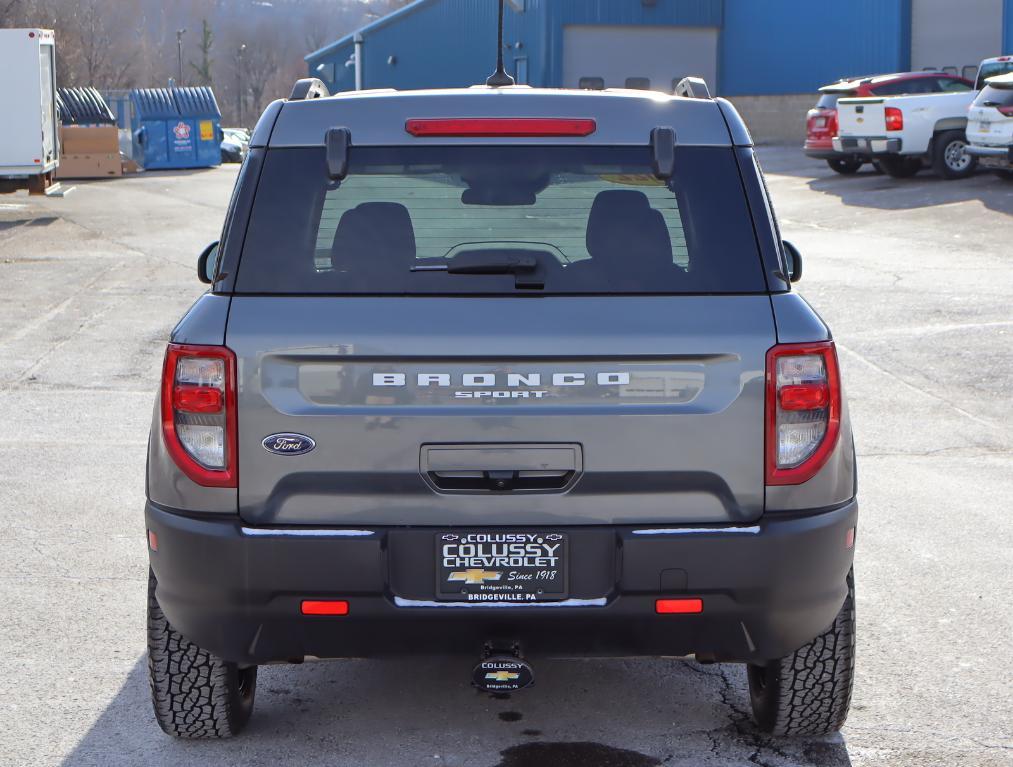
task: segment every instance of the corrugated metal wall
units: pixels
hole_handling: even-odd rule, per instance
[[[844,76],[905,70],[909,67],[911,16],[910,0],[851,0],[847,2],[815,2],[807,0],[725,0],[719,91],[724,95],[761,95],[811,92],[820,86]]]
[[[1013,54],[1013,0],[1005,0],[1004,9],[1004,31],[1003,54]]]
[[[462,86],[483,82],[494,68],[497,4],[491,0],[425,0],[400,12],[391,22],[365,29],[362,61],[365,88],[393,87],[404,89],[438,86]],[[524,12],[517,12],[508,5],[505,19],[506,67],[512,75],[518,71],[517,59],[523,60],[530,85],[558,86],[563,78],[562,28],[569,24],[639,25],[675,25],[717,27],[721,25],[723,0],[655,0],[653,5],[636,0],[523,0]],[[354,52],[351,41],[308,62],[311,74],[322,77],[335,91],[354,88],[354,68],[344,66]],[[323,72],[315,71],[317,64],[326,64]],[[333,63],[333,79],[328,76]]]
[[[723,95],[760,95],[806,93],[843,76],[906,70],[911,66],[912,0],[844,0],[836,3],[808,0],[654,0],[654,5],[637,0],[515,0],[526,8],[520,13],[508,7],[505,28],[507,69],[513,74],[523,70],[530,85],[559,86],[563,81],[563,29],[568,25],[678,25],[721,28],[717,91]],[[365,87],[419,88],[437,86],[464,86],[482,82],[494,67],[496,4],[493,0],[423,0],[365,31],[363,71]],[[354,50],[350,41],[309,61],[310,73],[324,78],[334,91],[354,88],[354,68],[344,66]],[[1013,54],[1013,0],[1004,0],[1004,49]],[[320,62],[326,64],[323,74],[314,70]]]

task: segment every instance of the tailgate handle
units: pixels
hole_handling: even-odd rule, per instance
[[[501,444],[479,445],[422,445],[420,457],[420,471],[430,485],[440,492],[468,492],[472,493],[524,491],[533,492],[560,492],[573,484],[582,469],[581,447],[576,444],[527,444],[523,445]]]

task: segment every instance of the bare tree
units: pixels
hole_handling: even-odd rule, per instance
[[[245,69],[243,79],[250,93],[252,105],[252,111],[258,114],[264,108],[264,95],[270,79],[277,73],[280,58],[279,43],[273,29],[261,25],[249,31],[249,42],[244,59]]]
[[[206,17],[202,22],[202,35],[199,43],[200,63],[198,64],[191,61],[190,66],[195,71],[198,84],[208,86],[212,86],[212,70],[213,60],[210,56],[214,41],[214,35]]]

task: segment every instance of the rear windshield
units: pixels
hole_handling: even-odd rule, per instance
[[[1000,88],[989,85],[985,87],[977,97],[973,106],[994,106],[998,107],[1013,106],[1013,83],[1010,87]]]
[[[649,147],[472,146],[350,148],[348,177],[339,182],[327,177],[324,148],[286,148],[267,151],[234,288],[241,293],[368,294],[510,294],[753,293],[766,291],[762,265],[735,157],[731,148],[678,147],[675,178],[666,183],[652,175]]]
[[[1008,73],[1013,71],[1013,60],[1006,61],[983,63],[979,70],[976,85],[976,89],[980,90],[985,87],[985,81],[987,78]]]
[[[835,92],[827,92],[821,94],[816,104],[816,108],[835,108],[839,98],[846,97],[850,97],[856,95],[856,91],[837,91]]]

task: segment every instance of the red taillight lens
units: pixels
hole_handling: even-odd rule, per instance
[[[581,137],[591,135],[596,129],[596,121],[592,119],[548,118],[431,118],[406,120],[405,129],[409,134],[419,137]]]
[[[173,398],[173,408],[178,411],[193,413],[220,413],[223,407],[223,393],[219,388],[189,385],[174,387]]]
[[[1013,105],[1006,106],[1001,106],[997,108],[999,112],[1005,116],[1009,117],[1013,117]]]
[[[301,612],[303,615],[326,616],[343,616],[349,614],[349,605],[347,601],[341,600],[304,600],[301,604]]]
[[[899,108],[891,107],[885,107],[885,122],[887,131],[898,131],[903,130],[904,124],[903,113]]]
[[[766,370],[767,384],[766,421],[767,462],[766,481],[769,485],[799,484],[813,477],[826,462],[837,443],[840,426],[841,398],[839,372],[835,348],[831,341],[811,344],[786,344],[773,347],[767,354]]]
[[[170,344],[167,349],[163,371],[161,410],[163,438],[167,449],[176,464],[191,480],[203,486],[222,487],[237,487],[236,363],[234,353],[226,347]]]
[[[805,384],[803,385],[791,385],[780,388],[778,394],[781,409],[790,411],[801,410],[809,410],[825,407],[829,401],[829,390],[824,384]]]
[[[669,598],[656,600],[656,612],[659,614],[698,614],[703,612],[703,603],[701,598]]]

